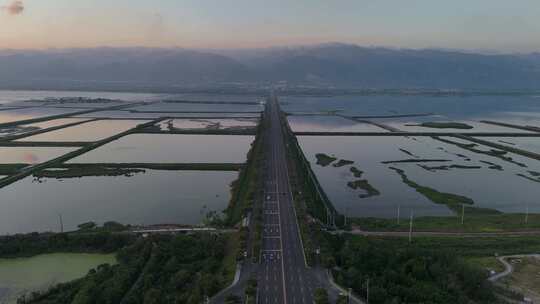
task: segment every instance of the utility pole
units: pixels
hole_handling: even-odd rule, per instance
[[[413,216],[413,212],[411,209],[410,219],[409,236],[409,243],[413,242],[412,241],[412,234],[413,224],[413,220],[414,214]]]
[[[63,233],[64,232],[63,223],[62,215],[60,213],[58,214],[59,218],[60,228],[60,233]]]
[[[463,203],[462,206],[462,210],[461,223],[463,226],[464,222],[465,206]]]
[[[400,205],[398,205],[397,216],[397,223],[399,226],[400,222]]]
[[[329,210],[330,209],[326,208],[326,222],[329,227],[330,225],[330,215]]]

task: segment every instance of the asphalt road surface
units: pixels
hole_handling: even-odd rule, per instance
[[[306,265],[303,248],[296,219],[288,173],[285,145],[281,124],[277,99],[271,98],[267,114],[272,122],[267,130],[267,165],[268,169],[265,179],[265,190],[263,212],[263,240],[261,256],[261,267],[258,277],[258,284],[259,288],[258,303],[313,303],[313,294],[315,289],[320,286],[317,277]]]
[[[294,206],[290,183],[285,142],[282,126],[279,105],[276,97],[271,97],[267,105],[265,115],[270,121],[270,126],[265,129],[265,145],[266,160],[264,180],[263,225],[262,246],[260,260],[260,264],[253,264],[248,261],[244,262],[240,279],[240,283],[224,291],[213,299],[212,303],[223,303],[226,294],[234,294],[242,296],[246,281],[254,274],[258,281],[257,304],[314,304],[314,292],[316,288],[321,287],[328,290],[330,299],[336,299],[340,291],[331,284],[325,269],[318,267],[307,267]],[[353,299],[352,303],[361,303]]]

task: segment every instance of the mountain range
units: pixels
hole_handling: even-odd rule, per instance
[[[217,50],[126,48],[62,49],[56,50],[0,50],[0,85],[21,83],[35,85],[56,83],[60,86],[65,83],[84,82],[109,84],[114,83],[144,85],[178,86],[196,84],[241,83],[256,84],[283,83],[293,85],[326,86],[358,88],[376,88],[477,89],[503,89],[520,90],[540,89],[540,53],[522,54],[485,54],[451,50],[429,49],[398,49],[375,47],[363,47],[349,44],[334,43],[300,47],[288,47],[261,49]]]

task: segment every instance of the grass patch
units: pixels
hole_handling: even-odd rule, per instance
[[[233,282],[236,271],[236,267],[239,254],[240,246],[240,233],[234,233],[226,235],[227,237],[224,256],[222,264],[222,271],[224,275],[225,286],[227,286]]]
[[[448,193],[440,192],[432,188],[422,186],[409,179],[403,170],[394,167],[390,167],[390,169],[398,173],[401,177],[403,182],[412,188],[416,189],[416,191],[423,195],[434,203],[447,205],[451,209],[456,212],[462,209],[462,205],[473,205],[474,201],[467,197],[459,195]]]
[[[334,165],[332,166],[337,168],[345,166],[354,164],[354,161],[348,160],[340,159],[338,162],[333,164]]]
[[[475,166],[459,165],[453,165],[447,166],[448,165],[437,166],[420,165],[420,163],[418,166],[428,171],[434,172],[440,170],[447,171],[453,169],[480,169],[483,167],[479,166]]]
[[[496,257],[492,256],[493,257],[479,257],[467,258],[466,261],[472,264],[488,271],[494,271],[498,273],[503,271],[506,269],[505,268],[500,261],[498,261]]]
[[[79,178],[93,176],[124,176],[129,177],[137,174],[147,172],[143,169],[131,168],[112,168],[104,167],[95,166],[91,167],[72,168],[62,169],[46,169],[33,173],[34,177],[41,178],[54,178],[58,179],[67,178]]]
[[[462,225],[460,216],[450,217],[419,217],[414,219],[414,231],[460,232],[467,233],[482,233],[513,231],[527,231],[540,229],[540,214],[529,214],[528,223],[525,225],[525,214],[479,214],[469,213],[476,208],[466,208],[464,222]],[[366,231],[400,231],[405,232],[409,230],[409,221],[405,219],[401,219],[399,225],[396,219],[366,218],[352,218],[351,222]]]
[[[464,123],[454,122],[426,122],[419,124],[413,126],[416,126],[428,128],[447,129],[473,129],[474,127]]]
[[[357,181],[352,181],[347,183],[348,187],[354,190],[361,189],[365,191],[367,193],[359,195],[360,198],[366,198],[374,196],[380,195],[380,192],[376,189],[366,180],[355,180]]]
[[[15,174],[20,170],[30,165],[26,164],[0,164],[0,175],[10,175]]]
[[[522,177],[528,180],[535,182],[540,183],[540,178],[536,178],[527,176],[523,174],[519,173],[520,174],[516,174],[517,176]]]
[[[403,159],[405,160],[387,161],[383,161],[380,163],[385,164],[404,163],[420,163],[439,162],[449,162],[452,160],[440,159]]]
[[[351,167],[350,170],[350,171],[353,175],[353,176],[357,178],[361,178],[364,172],[355,167]]]
[[[479,145],[475,143],[466,144],[446,139],[443,139],[439,137],[431,137],[434,139],[448,144],[453,145],[458,147],[475,153],[482,154],[498,158],[504,161],[512,163],[517,165],[521,167],[527,167],[527,165],[513,160],[511,157],[505,155],[509,152],[502,150],[491,149],[487,151],[482,150],[475,148]]]
[[[407,238],[385,237],[372,237],[350,236],[349,240],[353,242],[361,242],[366,239],[371,239],[379,243],[383,243],[402,248],[412,248],[445,251],[457,256],[468,258],[489,257],[507,255],[536,253],[540,251],[540,239],[536,236],[531,236],[509,237],[505,236],[497,237],[434,237],[430,236],[424,237],[415,237],[410,245]]]
[[[333,162],[337,160],[337,158],[327,155],[323,153],[317,153],[315,156],[317,160],[316,164],[321,166],[324,167],[328,166],[329,165]]]

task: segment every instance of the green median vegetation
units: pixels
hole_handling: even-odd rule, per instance
[[[263,123],[260,123],[257,129],[257,134],[249,152],[247,156],[247,164],[243,167],[240,170],[238,179],[231,184],[231,197],[229,205],[225,212],[227,215],[227,224],[232,226],[241,221],[243,216],[253,209],[253,203],[256,198],[256,194],[261,182],[261,172],[260,168],[262,167],[264,158],[264,131]]]

